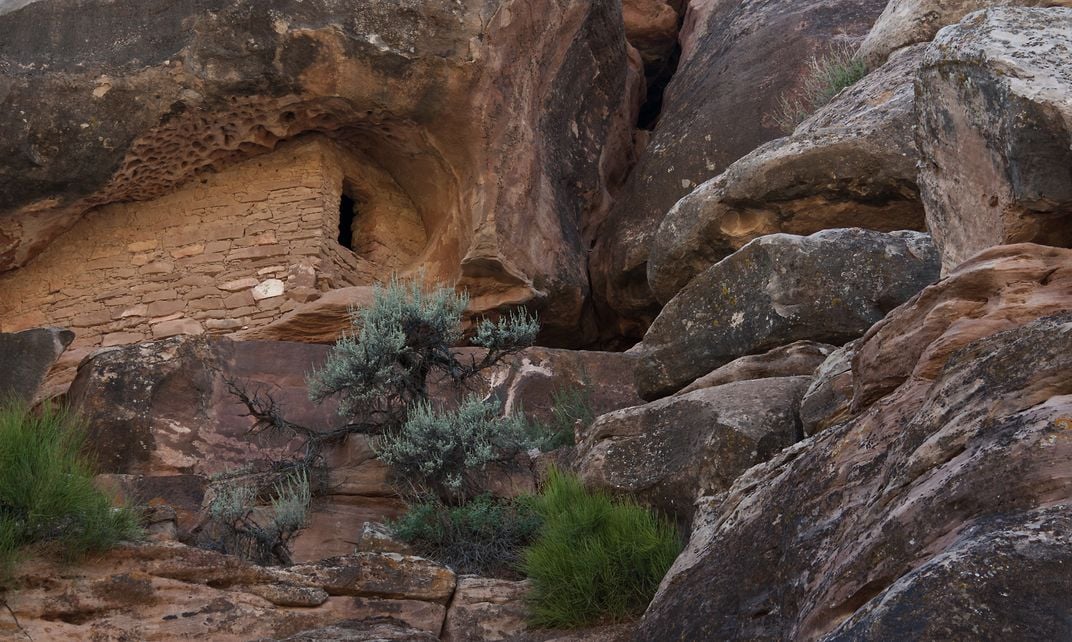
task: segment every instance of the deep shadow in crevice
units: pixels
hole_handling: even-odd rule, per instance
[[[677,71],[680,60],[682,50],[680,42],[676,42],[669,56],[658,69],[646,68],[645,73],[647,85],[647,92],[638,114],[637,129],[654,130],[662,111],[664,95],[667,87]],[[681,12],[678,22],[678,31],[679,33],[684,21],[684,12]]]
[[[348,195],[343,193],[340,199],[339,212],[339,226],[338,243],[348,249],[353,249],[353,226],[356,215],[356,204],[353,198]]]

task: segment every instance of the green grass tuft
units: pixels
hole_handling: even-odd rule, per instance
[[[797,126],[817,110],[828,103],[843,90],[851,86],[866,76],[868,72],[867,64],[856,55],[856,48],[846,45],[832,47],[824,54],[817,54],[809,59],[803,75],[800,87],[796,90],[780,97],[778,110],[772,116],[784,133],[791,134]]]
[[[136,516],[129,508],[114,509],[108,497],[93,484],[93,467],[82,451],[85,435],[83,427],[73,414],[54,406],[46,405],[38,412],[32,412],[21,403],[0,404],[0,573],[6,575],[17,560],[32,549],[44,552],[55,552],[70,560],[87,553],[106,549],[125,539],[137,537],[140,533]]]
[[[538,627],[570,628],[630,618],[643,612],[681,548],[681,539],[675,526],[635,503],[614,500],[602,494],[587,492],[577,478],[552,470],[543,492],[533,500],[533,506],[545,522],[540,536],[524,553],[523,570],[533,582],[530,601],[532,623]]]

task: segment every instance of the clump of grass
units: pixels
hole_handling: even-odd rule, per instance
[[[582,386],[564,386],[556,388],[552,394],[551,416],[548,420],[528,419],[527,431],[527,442],[544,453],[575,444],[576,423],[580,422],[584,426],[590,425],[596,418],[592,405],[589,386],[587,379]],[[524,415],[524,409],[520,408],[517,414]]]
[[[389,525],[395,536],[412,546],[418,554],[452,567],[456,572],[508,578],[517,578],[522,549],[536,538],[542,521],[531,505],[531,497],[512,500],[496,500],[487,495],[482,495],[461,506],[451,507],[435,500],[414,505],[398,520]]]
[[[534,584],[529,596],[532,624],[545,627],[569,628],[619,620],[639,615],[645,609],[681,548],[681,537],[672,523],[631,502],[614,500],[601,493],[588,493],[577,478],[552,470],[542,493],[533,499],[533,507],[544,522],[540,536],[524,553],[522,569]]]
[[[813,55],[807,63],[799,88],[780,97],[778,109],[772,116],[781,129],[787,134],[791,134],[799,124],[821,107],[827,104],[839,93],[865,77],[868,72],[867,64],[857,56],[856,47],[845,44],[832,47],[826,53]]]
[[[114,508],[109,498],[93,484],[93,467],[83,451],[85,428],[74,415],[59,407],[46,405],[34,413],[21,403],[0,404],[0,574],[7,575],[19,558],[33,551],[45,553],[55,552],[70,560],[88,553],[106,549],[125,539],[136,538],[140,533],[137,517],[129,508]]]

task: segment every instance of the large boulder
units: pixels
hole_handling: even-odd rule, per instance
[[[312,563],[288,567],[287,571],[301,577],[310,584],[322,588],[328,595],[418,600],[434,602],[445,605],[450,599],[455,589],[455,574],[448,568],[424,558],[393,553],[358,553],[351,555],[325,559]]]
[[[1072,0],[891,0],[860,46],[858,55],[869,64],[879,65],[893,52],[902,47],[918,43],[929,42],[942,27],[956,23],[973,11],[996,6],[1072,6]]]
[[[710,373],[699,378],[675,394],[680,395],[702,389],[739,381],[777,377],[811,376],[833,351],[840,350],[834,346],[810,341],[798,341],[787,345],[778,347],[762,354],[744,356],[716,369]]]
[[[670,209],[653,238],[647,268],[648,283],[656,299],[665,304],[696,275],[758,236],[780,232],[805,235],[824,229],[850,226],[887,231],[924,228],[924,212],[916,184],[918,154],[913,135],[915,124],[913,80],[924,54],[925,44],[906,51],[849,88],[799,126],[791,136],[767,143],[729,166],[724,173],[696,188]]]
[[[853,408],[857,413],[910,379],[920,378],[933,379],[939,374],[950,354],[976,340],[999,331],[1016,327],[1032,319],[1065,311],[1072,299],[1072,275],[1068,269],[1072,261],[1072,251],[1029,243],[991,248],[975,256],[939,282],[923,290],[911,303],[911,313],[892,315],[871,328],[861,340],[853,355]]]
[[[644,618],[639,639],[741,640],[746,639],[1064,639],[1072,635],[1072,607],[1067,599],[1072,553],[1072,483],[1067,470],[1072,451],[1072,314],[1030,319],[1046,307],[1025,305],[1023,299],[994,300],[1021,324],[979,338],[950,353],[941,348],[958,333],[959,318],[931,319],[934,307],[919,299],[891,313],[891,322],[921,327],[931,321],[937,333],[916,336],[916,354],[931,365],[848,421],[801,442],[767,463],[749,470],[724,496],[708,498],[688,546],[669,573]],[[1061,297],[1067,307],[1071,299],[1066,277],[1058,283],[1020,285],[1038,298]],[[862,375],[899,355],[904,345],[887,345],[859,364]],[[1064,252],[1066,268],[1072,253]]]
[[[650,400],[673,393],[702,375],[741,356],[760,353],[802,339],[840,345],[859,336],[901,303],[938,278],[938,256],[928,236],[917,232],[882,233],[857,229],[825,230],[809,236],[777,234],[756,239],[696,277],[662,311],[644,337],[642,355],[636,371],[638,394]]]
[[[436,0],[403,6],[386,0],[208,0],[204,2],[147,1],[135,5],[99,0],[41,0],[0,16],[0,271],[21,266],[90,209],[111,203],[150,200],[309,132],[319,132],[360,157],[380,176],[392,177],[428,232],[428,241],[401,270],[425,266],[428,275],[469,288],[486,309],[522,302],[545,308],[549,326],[576,329],[588,291],[586,253],[594,233],[590,222],[606,213],[613,184],[629,164],[642,76],[630,71],[620,3],[613,0],[508,0],[504,2]]]
[[[950,270],[984,248],[1008,243],[1031,242],[1068,247],[1072,245],[1072,80],[1067,43],[1072,39],[1072,8],[997,8],[971,14],[958,24],[941,31],[928,50],[918,81],[916,108],[919,122],[917,141],[923,158],[919,180],[928,226],[941,253],[943,271]]]
[[[11,400],[29,403],[35,399],[50,370],[74,339],[74,333],[69,330],[54,328],[42,328],[13,333],[0,333],[0,402]]]
[[[648,251],[656,230],[669,209],[684,195],[763,143],[783,135],[772,117],[782,95],[798,86],[809,56],[828,47],[832,40],[864,35],[885,5],[887,0],[751,0],[736,2],[691,2],[682,33],[683,50],[680,65],[665,93],[654,135],[612,208],[608,221],[598,238],[591,264],[593,287],[599,303],[607,307],[619,324],[614,330],[638,338],[659,309],[646,283]]]
[[[574,465],[587,486],[628,495],[684,522],[692,518],[694,502],[698,497],[726,490],[740,474],[796,442],[802,436],[797,410],[810,378],[797,376],[742,381],[704,389],[603,415],[592,425],[578,449],[578,458]]]
[[[436,642],[440,637],[429,631],[415,629],[391,616],[376,617],[350,620],[306,631],[283,638],[275,638],[280,642],[367,642],[371,640],[378,642]]]

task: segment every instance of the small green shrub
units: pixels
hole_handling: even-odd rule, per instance
[[[456,572],[517,579],[521,552],[538,535],[541,519],[533,509],[529,497],[509,501],[499,500],[483,495],[462,506],[450,507],[435,501],[416,504],[401,518],[389,525],[395,536],[412,546],[418,554],[452,567]]]
[[[817,54],[809,59],[799,89],[780,97],[778,109],[773,117],[785,134],[791,134],[799,124],[821,107],[827,104],[839,93],[857,82],[868,74],[867,64],[857,56],[855,48],[847,45],[833,46],[824,54]]]
[[[307,472],[298,470],[275,484],[272,490],[270,510],[257,511],[258,490],[256,486],[236,479],[219,483],[207,508],[207,522],[200,531],[198,545],[205,548],[239,556],[259,564],[279,564],[286,565],[291,563],[290,543],[305,524],[311,497],[311,490]]]
[[[681,548],[681,542],[676,526],[633,503],[614,500],[602,494],[587,492],[577,478],[552,470],[542,493],[534,498],[533,507],[544,522],[539,538],[524,552],[522,569],[534,584],[529,598],[533,625],[558,628],[569,628],[622,619],[638,615],[645,609]]]
[[[419,403],[400,430],[386,434],[376,448],[379,458],[390,465],[398,475],[423,489],[455,502],[464,502],[480,484],[477,475],[491,462],[509,462],[520,452],[532,446],[527,422],[520,415],[500,416],[498,403],[492,400],[486,401],[470,395],[456,409],[440,411],[428,403]]]
[[[6,574],[16,560],[30,549],[59,553],[68,559],[109,548],[122,540],[140,536],[136,513],[126,508],[114,508],[109,498],[93,484],[93,465],[83,452],[85,429],[74,415],[59,407],[46,405],[35,413],[19,403],[0,404],[0,572]]]

